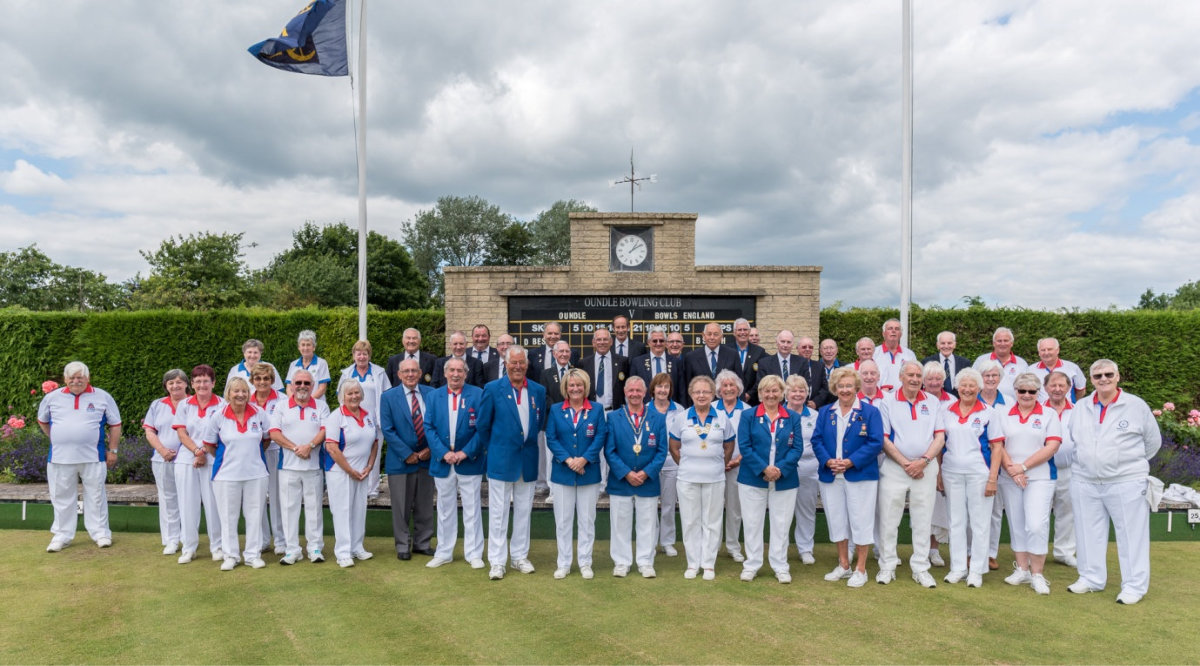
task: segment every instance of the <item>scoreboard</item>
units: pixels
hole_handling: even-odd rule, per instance
[[[706,324],[713,322],[720,324],[727,342],[732,340],[733,321],[744,317],[754,325],[756,302],[754,297],[605,296],[570,296],[540,297],[508,297],[509,333],[525,348],[535,348],[543,343],[542,330],[546,322],[558,322],[562,328],[562,337],[583,355],[590,353],[592,334],[597,327],[611,328],[612,317],[623,314],[630,319],[631,337],[645,342],[648,326],[663,325],[667,332],[683,333],[686,351],[702,346],[702,333]]]

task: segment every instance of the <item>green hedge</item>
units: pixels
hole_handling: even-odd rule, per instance
[[[45,379],[61,382],[62,367],[73,359],[87,363],[96,385],[112,393],[127,423],[139,422],[150,402],[163,394],[158,381],[166,370],[177,367],[187,370],[203,362],[215,367],[220,391],[226,371],[242,359],[241,346],[247,338],[259,338],[266,347],[264,358],[282,371],[297,358],[296,339],[300,330],[311,329],[317,333],[319,355],[327,360],[333,373],[351,363],[351,349],[357,338],[357,311],[349,308],[329,309],[314,308],[282,312],[248,309],[201,312],[155,311],[79,314],[0,310],[0,405],[33,419],[41,396],[40,386]],[[444,314],[440,309],[368,313],[368,331],[374,350],[374,361],[383,364],[388,356],[400,350],[401,331],[411,326],[423,331],[423,349],[441,355],[444,351]]]

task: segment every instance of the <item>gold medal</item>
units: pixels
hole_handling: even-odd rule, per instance
[[[637,443],[633,445],[632,449],[635,455],[637,455],[641,453],[642,447],[640,443]]]

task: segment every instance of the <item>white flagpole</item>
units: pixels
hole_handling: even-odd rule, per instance
[[[358,178],[358,319],[359,340],[367,340],[367,219],[366,196],[367,179],[366,164],[366,91],[367,57],[365,20],[366,0],[359,0],[360,8],[358,27],[358,61],[357,70],[358,102],[356,130]]]
[[[911,0],[903,0],[903,18],[902,57],[903,63],[902,136],[902,180],[901,219],[902,253],[900,307],[900,319],[903,335],[900,343],[907,347],[909,331],[909,313],[911,301],[912,266],[912,145],[913,141],[912,40]]]

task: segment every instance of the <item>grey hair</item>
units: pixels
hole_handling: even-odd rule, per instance
[[[82,374],[85,378],[90,380],[90,371],[87,365],[80,361],[71,361],[64,368],[63,374],[64,380],[70,377]]]
[[[744,383],[741,377],[736,373],[727,369],[722,371],[716,376],[715,381],[718,391],[721,384],[727,380],[732,380],[735,384],[738,390],[738,395],[741,396],[745,391]]]
[[[344,403],[347,390],[351,388],[358,388],[365,398],[365,392],[360,381],[358,379],[351,376],[343,380],[338,387],[337,391],[339,404]]]
[[[298,343],[306,340],[311,341],[315,346],[317,337],[315,332],[311,330],[306,329],[301,331],[298,336]]]
[[[188,385],[190,382],[188,375],[181,369],[176,368],[167,371],[163,376],[162,382],[165,389],[167,383],[172,380],[177,379],[183,380]]]
[[[923,366],[923,378],[927,378],[933,375],[939,375],[945,378],[946,373],[942,364],[936,361],[930,361]]]

